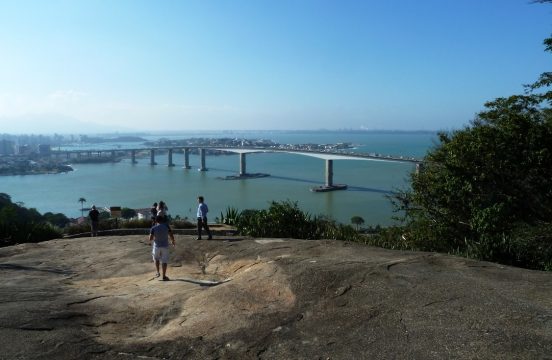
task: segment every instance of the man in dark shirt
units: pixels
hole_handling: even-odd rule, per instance
[[[150,231],[149,242],[153,243],[152,254],[156,269],[156,273],[155,277],[160,277],[159,268],[161,262],[162,268],[162,281],[168,281],[169,279],[166,275],[167,266],[169,257],[169,237],[174,248],[175,244],[175,239],[172,231],[170,227],[166,222],[165,216],[161,215],[157,215],[156,220],[156,225],[151,228]]]
[[[99,219],[99,212],[93,204],[92,207],[90,211],[89,212],[89,216],[91,223],[91,236],[93,237],[97,236],[98,231]]]

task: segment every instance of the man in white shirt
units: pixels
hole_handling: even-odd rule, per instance
[[[197,240],[201,240],[202,238],[202,226],[206,231],[208,236],[208,240],[211,240],[212,238],[210,230],[208,226],[207,219],[208,208],[207,204],[204,203],[204,199],[202,195],[198,197],[197,221],[197,231],[198,235]]]

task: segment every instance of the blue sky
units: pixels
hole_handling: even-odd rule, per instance
[[[542,41],[552,33],[552,5],[531,4],[526,0],[388,0],[384,1],[320,0],[200,0],[196,1],[90,0],[0,0],[0,133],[32,132],[36,133],[164,130],[283,129],[363,129],[446,130],[465,127],[487,100],[524,91],[522,85],[534,81],[542,71],[550,71],[550,56],[544,52]]]

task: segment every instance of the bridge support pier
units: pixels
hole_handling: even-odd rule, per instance
[[[206,171],[208,170],[205,165],[205,149],[203,148],[200,149],[201,167],[200,166],[199,171]]]
[[[155,149],[151,149],[150,152],[150,165],[153,165],[151,166],[158,164],[155,161]]]
[[[132,164],[136,164],[137,163],[136,158],[136,152],[137,151],[133,150],[131,152],[131,162]]]
[[[245,176],[246,174],[246,155],[245,153],[241,153],[239,154],[240,158],[240,169],[239,176]]]
[[[184,151],[184,161],[185,159],[184,168],[187,169],[191,169],[191,167],[189,161],[189,154],[190,150],[189,148],[185,148]]]
[[[169,149],[168,152],[168,167],[173,167],[176,165],[173,162],[173,149]]]
[[[325,183],[326,187],[330,187],[333,186],[333,160],[329,159],[326,160]]]
[[[333,159],[326,159],[325,183],[325,185],[309,189],[314,192],[325,192],[339,190],[343,190],[347,189],[347,184],[333,184]]]

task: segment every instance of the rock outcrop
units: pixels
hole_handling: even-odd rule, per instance
[[[168,274],[170,281],[160,281],[155,277],[147,237],[134,235],[73,239],[62,239],[36,244],[25,244],[0,249],[0,359],[81,359],[94,358],[127,359],[507,359],[552,359],[552,273],[533,271],[432,253],[392,251],[336,241],[313,241],[286,239],[261,239],[221,238],[211,241],[195,241],[192,236],[177,235],[177,247],[172,251]]]

